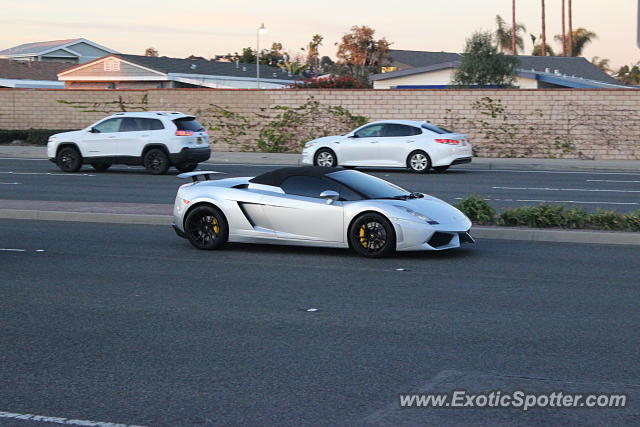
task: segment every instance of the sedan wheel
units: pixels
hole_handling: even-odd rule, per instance
[[[385,217],[379,214],[371,213],[362,215],[354,221],[349,230],[349,241],[351,248],[360,255],[373,258],[378,258],[391,255],[395,250],[396,243],[395,232],[391,223]]]
[[[318,151],[315,157],[315,165],[323,167],[335,167],[337,163],[335,155],[331,150],[326,149],[322,149]]]
[[[223,245],[228,240],[228,225],[225,217],[219,210],[211,206],[202,206],[196,208],[189,213],[185,222],[185,232],[190,243],[198,249],[208,250],[216,249]]]
[[[63,147],[58,153],[56,157],[56,163],[61,170],[65,172],[76,172],[81,169],[82,163],[82,159],[80,154],[77,149],[70,147]]]
[[[429,157],[425,152],[421,151],[415,151],[410,154],[407,160],[407,166],[412,172],[417,173],[424,173],[428,171],[431,167],[431,161]]]

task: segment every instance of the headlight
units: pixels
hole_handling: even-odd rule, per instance
[[[304,148],[309,148],[315,145],[317,143],[313,141],[311,141],[306,143],[305,142]]]
[[[430,218],[404,206],[394,205],[396,207],[400,209],[425,222],[433,225],[438,223],[437,221],[433,220]]]
[[[56,141],[57,139],[58,138],[54,136],[50,136],[48,140],[48,142],[52,143]]]

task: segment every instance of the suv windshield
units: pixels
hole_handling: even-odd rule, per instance
[[[444,134],[455,133],[451,131],[441,127],[435,125],[430,123],[424,123],[420,126],[423,128],[436,133],[439,134]]]
[[[343,170],[344,171],[333,172],[326,175],[329,178],[338,182],[370,199],[393,198],[406,198],[411,197],[411,193],[393,184],[378,178],[357,171]]]
[[[173,121],[177,127],[177,130],[191,131],[196,132],[201,132],[205,131],[204,127],[193,117],[185,117],[183,118],[175,119]]]

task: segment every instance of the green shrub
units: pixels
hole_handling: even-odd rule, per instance
[[[582,209],[577,208],[573,208],[564,212],[564,227],[568,228],[577,229],[581,229],[588,225],[591,220],[591,214]]]
[[[542,204],[534,207],[525,206],[508,209],[500,214],[499,221],[500,225],[515,226],[520,226],[524,225],[532,227],[561,227],[565,225],[564,210],[563,206],[549,205]]]
[[[640,231],[640,209],[635,212],[627,215],[627,220],[628,226],[631,231]]]
[[[19,130],[12,130],[0,129],[0,144],[9,144],[17,139],[31,145],[38,145],[42,146],[46,145],[49,137],[53,134],[70,131],[68,130],[35,129]]]
[[[472,195],[460,201],[456,206],[461,211],[473,222],[479,224],[489,224],[494,222],[496,213],[495,209],[488,204],[484,199],[477,195]]]
[[[627,216],[616,211],[604,210],[598,209],[596,213],[591,216],[591,223],[599,228],[607,230],[622,230],[627,228],[628,226]]]

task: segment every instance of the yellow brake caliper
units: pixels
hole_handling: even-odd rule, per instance
[[[360,227],[359,234],[359,238],[362,245],[366,248],[368,247],[368,243],[366,237],[365,238],[366,230],[365,225],[363,225]]]
[[[216,218],[214,218],[216,217],[212,218],[212,229],[216,236],[219,233],[220,229],[219,224]]]

